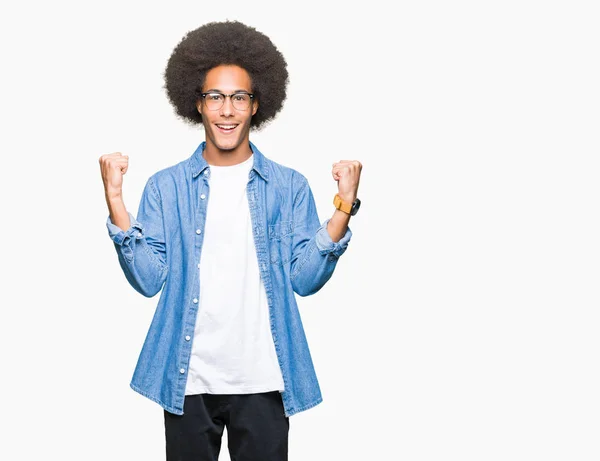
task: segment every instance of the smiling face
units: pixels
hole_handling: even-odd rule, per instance
[[[235,159],[241,161],[248,157],[251,152],[249,144],[249,137],[251,117],[258,111],[258,102],[253,100],[247,110],[241,110],[235,107],[232,101],[232,97],[225,97],[221,108],[211,111],[207,105],[207,101],[204,97],[197,102],[197,108],[202,117],[206,135],[205,158],[218,162],[218,159]],[[221,65],[212,69],[208,72],[202,89],[203,93],[214,92],[229,95],[239,92],[252,93],[252,88],[250,76],[243,68],[235,65]],[[225,160],[227,164],[233,164],[229,161]]]

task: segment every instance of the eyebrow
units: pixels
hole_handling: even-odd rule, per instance
[[[204,93],[215,92],[225,94],[225,92],[219,89],[218,89],[212,88],[214,89],[209,89],[205,91],[204,92]],[[247,90],[241,89],[237,89],[239,90],[234,90],[233,94],[242,92],[246,93],[250,93],[252,92]]]

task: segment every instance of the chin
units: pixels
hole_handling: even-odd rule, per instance
[[[236,149],[240,144],[236,142],[237,143],[217,143],[216,146],[220,149],[218,150],[227,151],[231,151]]]

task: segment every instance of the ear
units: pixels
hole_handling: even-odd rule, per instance
[[[257,100],[253,100],[252,107],[252,116],[254,116],[258,110],[259,104]]]
[[[201,107],[202,101],[201,99],[197,101],[196,104],[197,111],[201,114],[202,113],[201,111]]]

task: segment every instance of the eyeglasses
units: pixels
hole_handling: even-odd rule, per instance
[[[227,95],[217,92],[209,92],[207,93],[201,93],[201,97],[204,99],[206,106],[209,110],[219,110],[223,105],[226,98],[230,98],[235,109],[242,111],[248,110],[254,97],[254,94],[243,92],[239,92]]]

